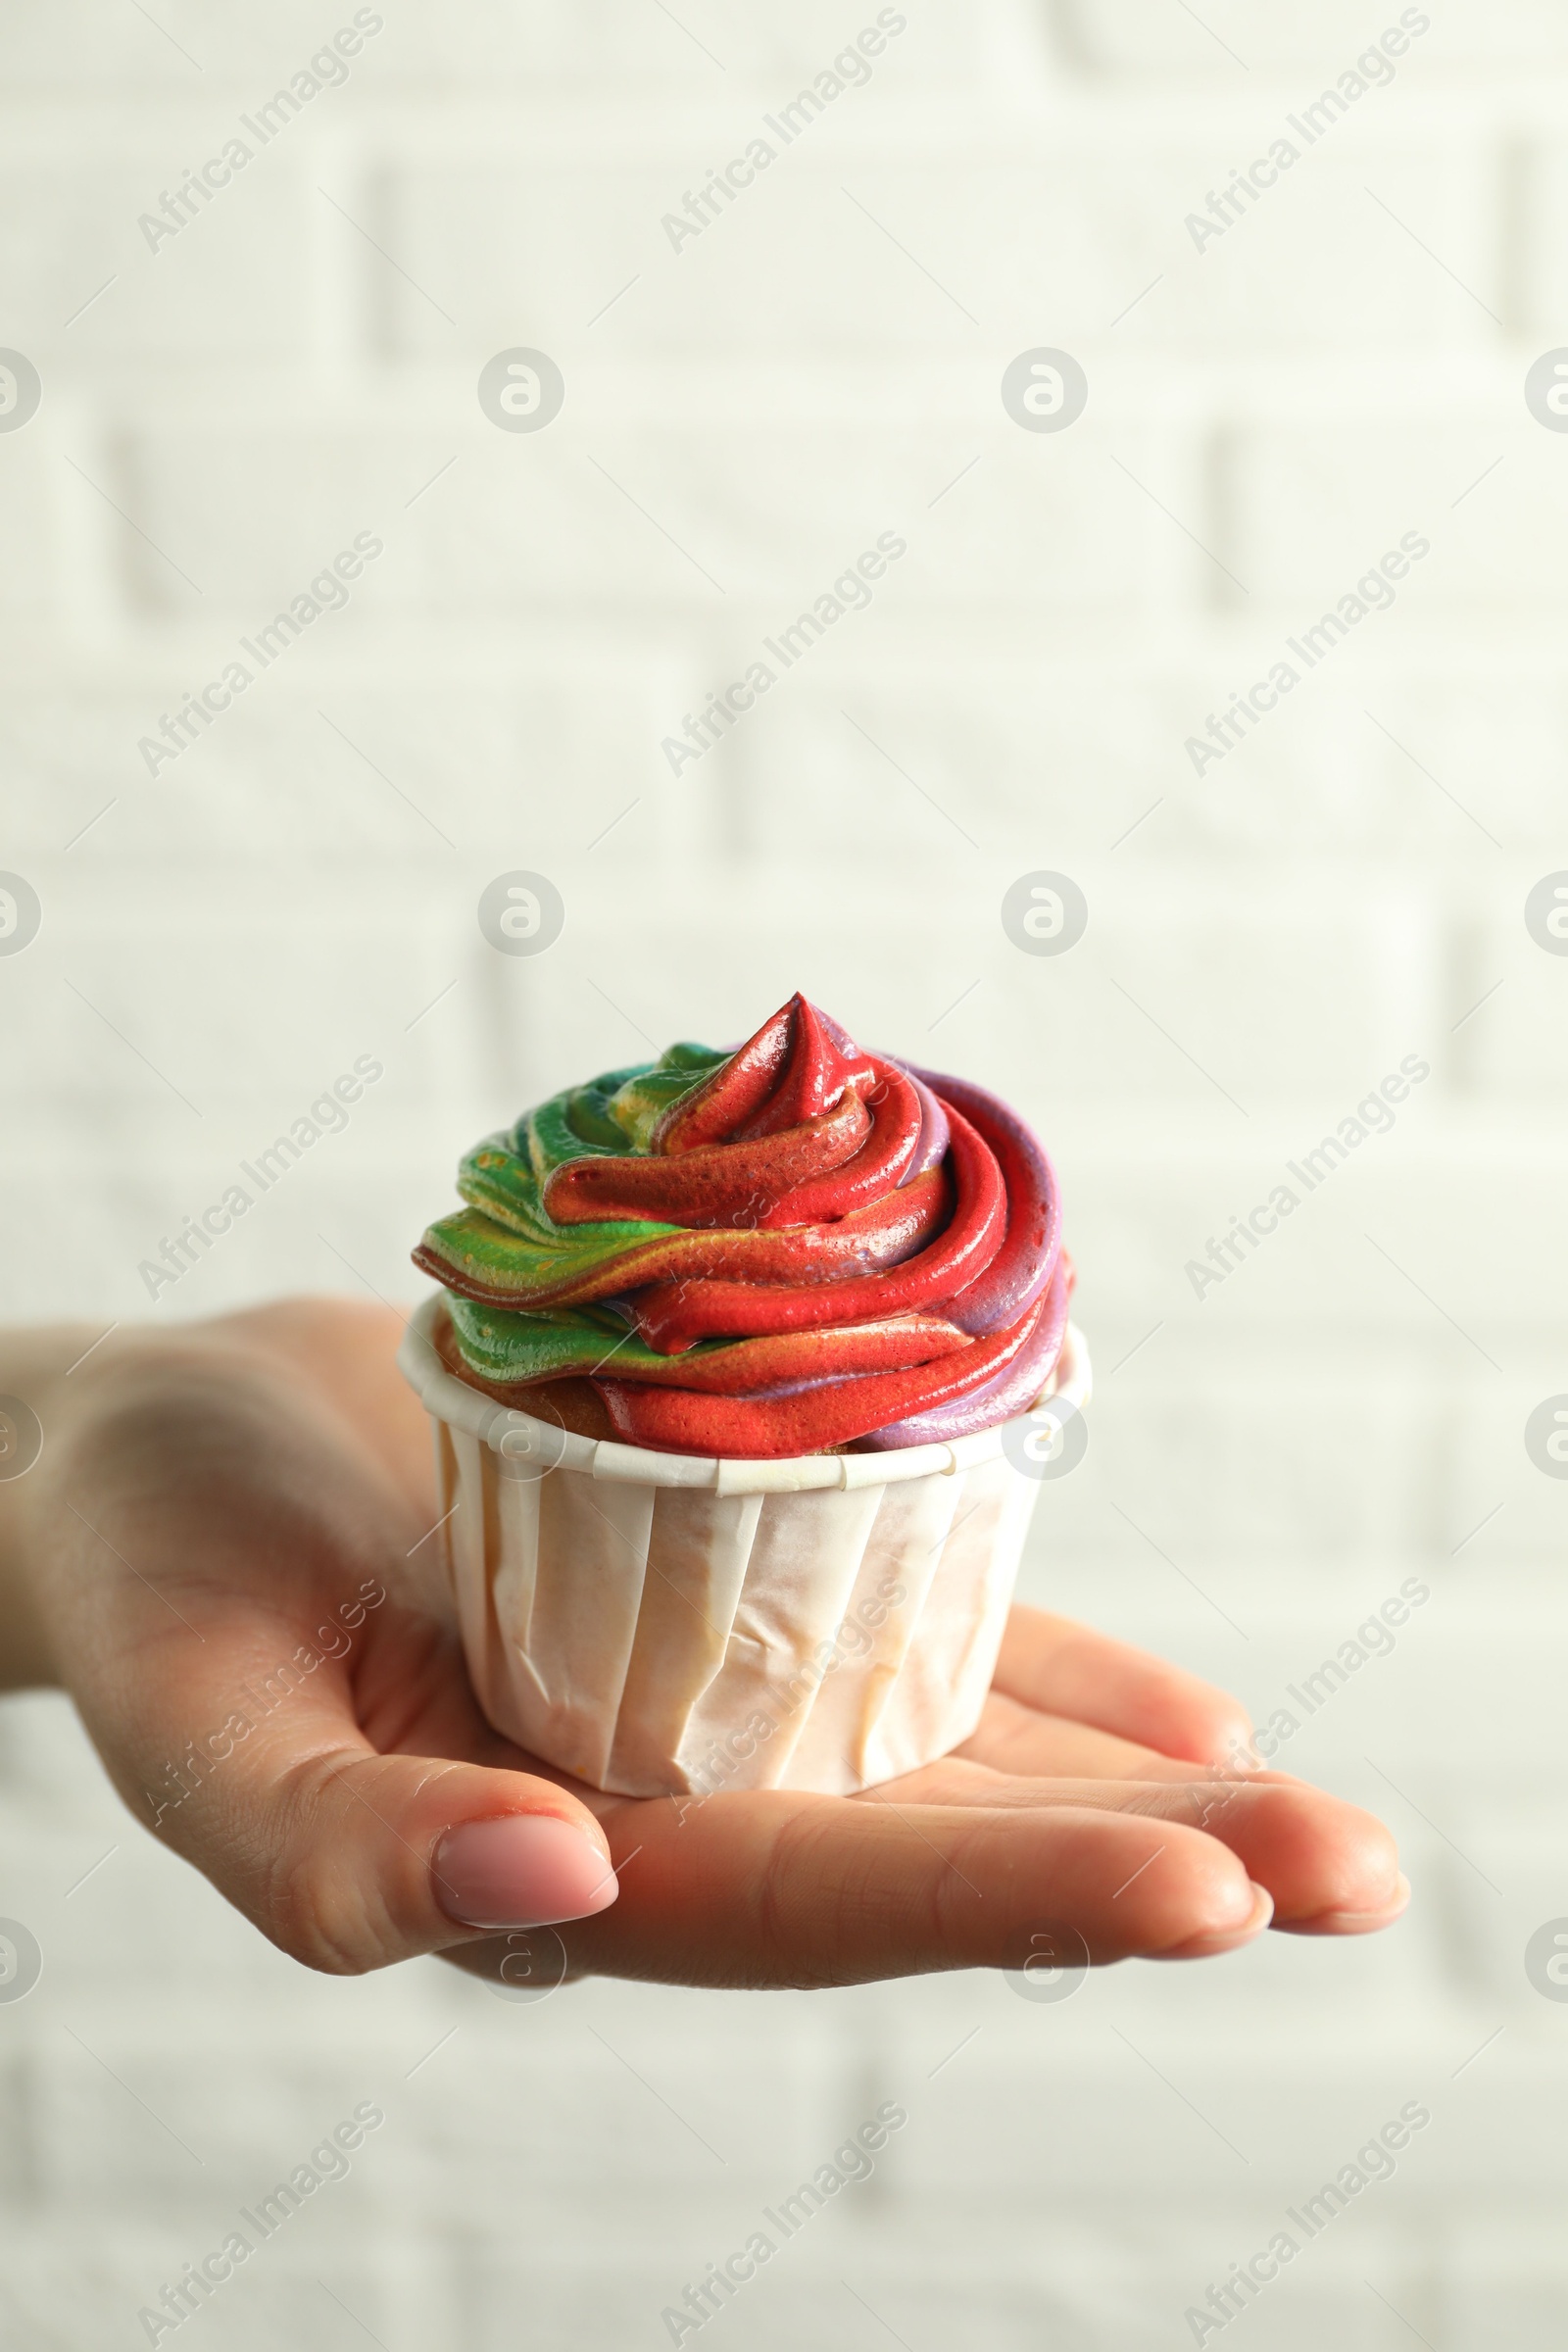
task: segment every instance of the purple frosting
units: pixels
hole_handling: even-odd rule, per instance
[[[922,1114],[922,1126],[914,1153],[897,1188],[901,1189],[941,1162],[949,1147],[951,1131],[946,1111],[942,1103],[924,1080],[902,1064],[896,1064],[908,1079],[916,1094]]]
[[[1006,1235],[1000,1252],[975,1281],[944,1302],[943,1313],[972,1337],[982,1337],[1016,1322],[1050,1284],[1059,1259],[1061,1223],[1058,1186],[1050,1160],[1029,1125],[990,1091],[951,1076],[910,1070],[909,1075],[936,1089],[984,1135],[999,1133],[1011,1146]]]
[[[962,1398],[886,1426],[855,1442],[854,1450],[891,1450],[924,1444],[943,1443],[997,1425],[1027,1410],[1038,1396],[1061,1347],[1067,1317],[1068,1292],[1065,1269],[1058,1260],[1047,1304],[1034,1333],[1019,1351],[991,1381]]]

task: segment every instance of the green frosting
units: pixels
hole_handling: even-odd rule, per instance
[[[486,1305],[449,1294],[448,1308],[465,1362],[488,1380],[502,1385],[577,1374],[635,1372],[638,1377],[689,1381],[692,1361],[722,1349],[726,1343],[702,1343],[677,1358],[657,1353],[612,1309],[591,1306],[548,1312],[519,1312]]]
[[[474,1208],[536,1247],[570,1257],[586,1247],[594,1257],[681,1229],[653,1221],[602,1221],[591,1228],[558,1226],[543,1208],[543,1190],[557,1166],[584,1157],[648,1152],[653,1128],[668,1105],[690,1091],[728,1057],[698,1045],[680,1044],[669,1048],[657,1063],[613,1071],[558,1095],[522,1116],[514,1129],[489,1137],[466,1154],[460,1164],[458,1190]],[[434,1230],[443,1231],[459,1221],[447,1218]]]
[[[425,1250],[455,1273],[520,1298],[564,1291],[597,1276],[631,1250],[681,1237],[688,1229],[653,1220],[601,1220],[579,1225],[558,1225],[543,1207],[543,1189],[558,1165],[587,1156],[649,1152],[654,1127],[665,1110],[730,1057],[701,1045],[682,1043],[670,1047],[656,1063],[626,1066],[564,1091],[467,1152],[460,1164],[458,1189],[468,1207],[432,1225],[425,1236]],[[526,1311],[497,1308],[449,1295],[448,1305],[463,1353],[475,1370],[496,1381],[519,1382],[592,1370],[613,1349],[616,1364],[651,1371],[669,1362],[627,1335],[625,1322],[609,1309],[586,1307]]]

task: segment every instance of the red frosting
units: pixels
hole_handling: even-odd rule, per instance
[[[594,1382],[623,1441],[667,1450],[767,1458],[852,1444],[902,1446],[991,1425],[1028,1406],[1043,1386],[1061,1344],[1069,1286],[1053,1170],[1030,1129],[986,1090],[859,1051],[832,1021],[798,995],[710,1076],[662,1117],[647,1154],[586,1156],[556,1167],[544,1191],[546,1210],[560,1224],[641,1217],[707,1231],[683,1271],[621,1295],[639,1337],[662,1355],[677,1357],[700,1341],[770,1342],[763,1356],[746,1348],[752,1382],[745,1394],[720,1394],[725,1350],[696,1358],[692,1388],[605,1375]],[[877,1233],[876,1254],[844,1248],[862,1226]]]
[[[797,995],[748,1042],[681,1093],[672,1085],[702,1053],[677,1047],[652,1072],[616,1073],[540,1107],[472,1154],[473,1207],[429,1229],[415,1259],[471,1304],[453,1311],[456,1342],[471,1374],[525,1402],[532,1385],[561,1378],[593,1383],[597,1417],[628,1444],[687,1453],[771,1458],[842,1446],[888,1448],[957,1437],[1026,1410],[1045,1386],[1062,1343],[1070,1286],[1054,1170],[1028,1125],[985,1089],[859,1050],[835,1022]],[[605,1129],[647,1147],[605,1151]],[[587,1125],[574,1125],[570,1102],[581,1099]]]

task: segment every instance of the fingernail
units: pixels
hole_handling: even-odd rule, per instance
[[[1168,1960],[1217,1956],[1251,1939],[1269,1925],[1274,1911],[1273,1898],[1267,1889],[1250,1881],[1251,1900],[1247,1916],[1229,1927],[1217,1927],[1158,1955]]]
[[[1357,1912],[1345,1910],[1322,1914],[1317,1924],[1332,1924],[1342,1930],[1352,1932],[1359,1929],[1372,1929],[1393,1923],[1405,1909],[1412,1894],[1409,1879],[1401,1871],[1396,1878],[1395,1889],[1386,1904],[1378,1910]]]
[[[1258,1883],[1250,1882],[1251,1900],[1246,1916],[1230,1926],[1217,1927],[1201,1940],[1227,1944],[1248,1939],[1267,1926],[1273,1915],[1274,1905],[1271,1893]]]
[[[606,1908],[619,1893],[614,1872],[593,1840],[583,1832],[556,1816],[522,1814],[465,1823],[445,1834],[431,1862],[435,1896],[444,1913],[464,1925],[509,1930],[545,1925],[589,1916]]]

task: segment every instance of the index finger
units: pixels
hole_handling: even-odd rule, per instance
[[[1242,1702],[1187,1672],[1082,1625],[1019,1604],[1010,1611],[994,1680],[997,1690],[1026,1706],[1085,1724],[1178,1760],[1200,1764],[1233,1763],[1250,1747],[1251,1726]]]

